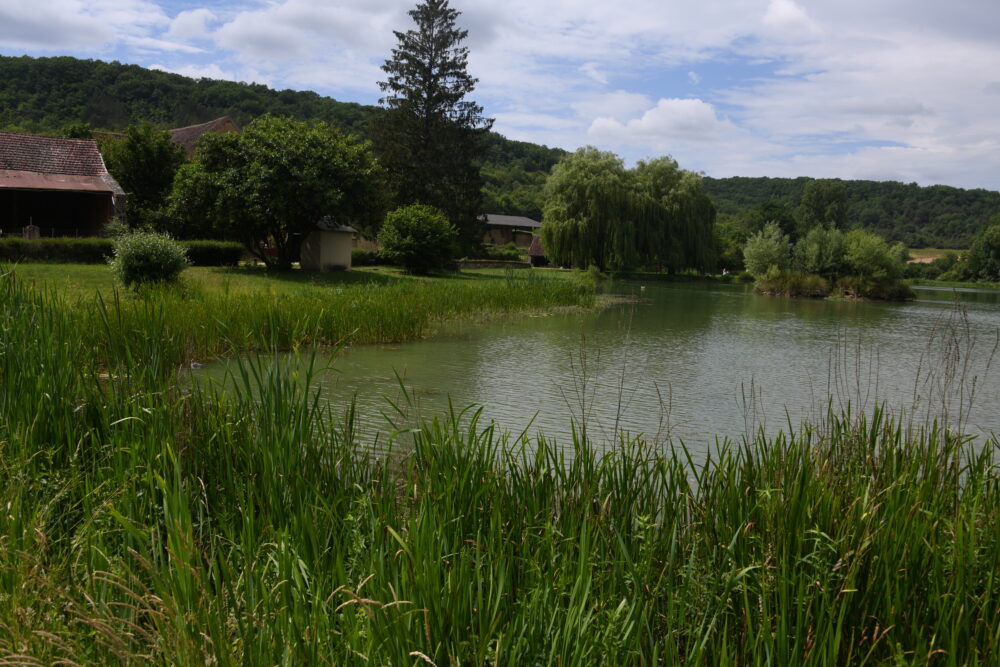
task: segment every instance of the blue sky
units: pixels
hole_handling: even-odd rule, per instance
[[[623,0],[619,3],[587,0],[459,0],[451,5],[462,12],[459,23],[469,30],[470,70],[480,80],[474,97],[496,121],[495,129],[508,137],[571,149],[590,144],[618,153],[630,161],[670,154],[684,167],[715,176],[801,176],[863,178],[1000,189],[1000,4],[996,0],[707,0]],[[189,75],[258,82],[279,88],[308,89],[346,101],[376,103],[381,65],[396,42],[391,31],[409,29],[412,0],[280,0],[217,2],[134,0],[0,0],[0,54],[69,55],[134,63]]]

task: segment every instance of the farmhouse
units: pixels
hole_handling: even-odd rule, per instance
[[[4,132],[0,132],[0,229],[4,233],[31,236],[95,236],[102,226],[124,209],[124,191],[107,170],[96,142],[89,139],[68,139]]]
[[[494,214],[486,214],[486,232],[483,243],[502,245],[512,242],[518,246],[526,248],[530,246],[532,239],[532,233],[537,231],[541,227],[541,223],[526,217]]]

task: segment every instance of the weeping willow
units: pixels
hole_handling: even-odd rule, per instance
[[[603,270],[629,270],[658,267],[672,272],[691,268],[705,271],[715,269],[716,245],[713,233],[715,211],[698,175],[680,169],[674,159],[662,158],[640,163],[633,169],[626,169],[622,160],[614,154],[587,146],[568,156],[555,166],[546,184],[542,237],[548,258],[555,264],[582,267],[594,265]]]

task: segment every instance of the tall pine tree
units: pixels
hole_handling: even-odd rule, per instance
[[[467,98],[478,81],[467,73],[468,48],[460,46],[468,32],[455,27],[459,12],[449,7],[448,0],[425,0],[409,12],[417,27],[405,32],[394,31],[399,43],[383,66],[388,78],[378,84],[385,96],[380,101],[387,111],[374,120],[373,132],[378,153],[393,182],[397,205],[418,203],[432,205],[442,210],[459,231],[461,245],[467,250],[482,240],[482,181],[478,165],[484,150],[484,137],[494,121],[483,117],[483,108]]]

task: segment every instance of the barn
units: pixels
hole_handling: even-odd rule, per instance
[[[124,191],[107,170],[96,142],[89,139],[70,139],[4,132],[0,132],[0,230],[6,235],[45,236],[93,236],[119,212],[124,210]]]

